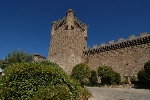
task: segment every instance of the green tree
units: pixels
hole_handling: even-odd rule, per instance
[[[148,61],[144,64],[144,69],[147,74],[150,74],[150,60]]]
[[[16,51],[11,52],[13,53],[8,53],[8,54],[5,59],[2,63],[1,65],[0,63],[0,68],[5,69],[5,67],[9,65],[9,64],[16,63],[27,62],[31,62],[33,60],[33,56],[32,55],[27,53],[20,49]]]
[[[0,59],[0,64],[2,64],[3,60]]]
[[[119,85],[121,81],[121,77],[119,73],[115,72],[114,71],[115,77],[115,83]]]
[[[91,77],[90,75],[89,80],[91,84],[91,85],[95,85],[97,82],[98,81],[96,71],[92,70],[91,73]]]
[[[5,61],[0,59],[0,68],[3,69],[4,69],[5,63],[3,62]]]
[[[25,100],[25,99],[29,100],[33,99],[31,100],[80,100],[80,97],[84,98],[86,98],[81,100],[87,100],[91,95],[88,91],[88,90],[82,87],[81,86],[79,82],[73,79],[64,72],[57,64],[48,63],[36,63],[32,62],[28,63],[27,62],[23,62],[21,63],[14,63],[5,68],[5,75],[3,76],[2,77],[0,84],[0,99],[3,100]]]
[[[121,80],[121,78],[120,74],[114,71],[111,67],[105,66],[100,66],[98,69],[98,75],[101,79],[102,84],[106,84],[110,85],[115,84],[119,84]]]
[[[84,81],[85,78],[89,78],[91,75],[88,65],[84,63],[79,63],[81,64],[78,64],[74,67],[72,71],[72,75],[71,76],[76,79],[79,80],[79,81],[83,87]]]
[[[150,60],[148,61],[144,64],[144,70],[140,70],[137,74],[139,83],[141,84],[139,85],[146,88],[150,88],[149,83],[150,85]]]
[[[150,76],[144,71],[146,70],[141,70],[136,74],[138,75],[138,79],[142,84],[149,83]]]

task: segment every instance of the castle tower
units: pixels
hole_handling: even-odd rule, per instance
[[[70,8],[67,12],[65,17],[58,21],[54,21],[52,24],[51,36],[51,40],[49,50],[48,59],[49,61],[57,63],[63,69],[68,73],[70,74],[72,70],[72,69],[75,65],[80,63],[83,62],[82,59],[83,52],[86,46],[87,38],[87,25],[78,20],[76,16],[75,17],[75,12],[71,9]]]

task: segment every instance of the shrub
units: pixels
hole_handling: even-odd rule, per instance
[[[71,76],[75,79],[80,80],[78,81],[82,84],[80,85],[83,85],[84,81],[85,78],[89,78],[91,75],[89,68],[87,65],[88,64],[81,63],[79,64],[78,64],[74,67],[72,71],[72,75]]]
[[[130,80],[132,84],[136,83],[137,79],[138,78],[134,76],[130,76]]]
[[[144,64],[144,69],[147,74],[150,74],[150,60]]]
[[[90,75],[89,80],[91,84],[91,85],[95,85],[97,82],[98,81],[96,71],[91,71],[91,77]]]
[[[121,81],[121,77],[119,73],[115,72],[114,71],[115,77],[115,83],[119,85]]]
[[[113,70],[111,67],[105,66],[100,66],[98,69],[98,76],[104,77],[109,75],[107,74],[112,74],[110,72],[114,71]]]
[[[140,83],[140,86],[147,88],[150,88],[149,83],[150,85],[150,60],[144,64],[144,70],[140,70],[137,74],[138,78],[138,83]]]
[[[52,67],[57,67],[62,68],[60,67],[59,66],[58,64],[47,61],[44,61],[40,62],[36,62],[41,64],[44,65],[50,65]]]
[[[105,66],[100,66],[98,69],[98,76],[101,77],[101,83],[104,84],[112,85],[113,84],[119,84],[121,80],[120,74],[114,71],[111,67]]]
[[[2,80],[0,83],[1,84],[0,89],[0,99],[4,100],[8,99],[19,100],[29,99],[34,98],[34,100],[42,100],[46,99],[55,100],[79,100],[80,97],[84,97],[88,99],[87,96],[91,94],[85,89],[85,91],[80,91],[83,90],[84,90],[82,86],[77,81],[72,79],[58,66],[57,67],[53,66],[49,63],[41,64],[43,63],[27,63],[23,62],[25,63],[17,63],[9,65],[5,70],[5,74],[6,75],[2,76]],[[80,93],[84,92],[86,91],[86,94],[82,94]]]
[[[143,83],[141,84],[146,84],[150,83],[150,76],[144,71],[146,70],[140,70],[137,75],[138,75],[138,78],[139,82]]]
[[[44,99],[49,100],[64,100],[65,97],[65,100],[71,100],[72,98],[71,99],[72,95],[71,96],[70,91],[68,87],[64,85],[65,86],[59,85],[55,86],[48,86],[43,89],[41,89],[36,92],[34,97],[32,97],[32,100],[46,100]]]

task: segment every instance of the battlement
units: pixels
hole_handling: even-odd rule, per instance
[[[107,51],[114,50],[122,48],[124,48],[137,45],[145,44],[150,43],[150,34],[147,33],[147,32],[143,32],[139,34],[141,35],[137,37],[134,35],[129,36],[129,38],[127,39],[121,38],[120,37],[116,43],[114,40],[109,41],[109,44],[101,43],[101,44],[100,46],[96,45],[95,44],[92,48],[88,47],[84,50],[84,55],[89,55],[94,53],[103,52]]]

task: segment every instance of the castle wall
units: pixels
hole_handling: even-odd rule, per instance
[[[136,37],[133,35],[128,37],[130,38],[125,40],[122,38],[119,39],[118,42],[114,42],[114,40],[110,41],[109,44],[106,44],[102,43],[101,46],[94,45],[93,48],[88,48],[86,47],[87,33],[87,25],[78,20],[73,10],[70,9],[66,14],[66,16],[62,19],[58,21],[54,21],[52,25],[51,36],[51,40],[49,50],[48,59],[50,62],[54,62],[58,64],[63,69],[68,73],[70,74],[74,66],[80,63],[87,63],[89,66],[91,70],[97,70],[99,66],[109,66],[113,68],[116,71],[121,74],[122,78],[126,75],[137,75],[137,73],[140,69],[144,69],[143,68],[144,63],[150,60],[150,35],[145,32],[140,34],[140,36]]]
[[[150,35],[144,33],[143,35],[142,33],[140,37],[136,37],[132,36],[127,40],[120,39],[119,42],[115,43],[111,41],[110,44],[103,44],[100,46],[95,46],[84,51],[84,55],[85,61],[89,66],[91,70],[97,70],[99,66],[109,66],[113,68],[116,71],[120,73],[122,77],[125,75],[137,75],[137,73],[140,69],[144,69],[143,68],[144,63],[150,60]]]

